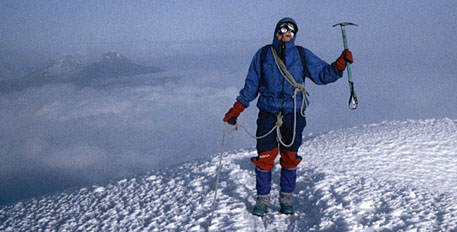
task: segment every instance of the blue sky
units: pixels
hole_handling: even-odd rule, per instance
[[[161,68],[166,71],[156,76],[142,76],[129,83],[128,78],[106,88],[87,86],[81,89],[71,83],[64,84],[54,83],[0,95],[0,205],[10,201],[19,193],[23,198],[75,186],[84,185],[135,174],[193,159],[204,159],[219,152],[223,115],[233,103],[242,86],[252,57],[260,47],[272,41],[274,26],[279,19],[288,16],[296,19],[299,29],[296,41],[330,63],[339,56],[343,47],[340,29],[331,26],[342,21],[356,22],[360,27],[347,27],[349,46],[353,52],[355,61],[352,67],[356,91],[359,98],[359,109],[351,112],[347,106],[349,91],[345,78],[329,86],[316,86],[307,81],[307,89],[311,95],[308,123],[304,133],[319,133],[389,120],[440,118],[457,118],[457,39],[457,1],[187,1],[23,1],[1,0],[0,5],[0,51],[9,50],[35,55],[25,63],[12,64],[21,68],[54,61],[67,54],[74,55],[84,63],[98,61],[105,52],[115,50],[136,62]],[[255,146],[255,141],[241,132],[226,144],[227,151]],[[255,131],[257,110],[254,103],[238,118],[251,132]],[[171,80],[163,85],[151,85],[148,78],[163,78]],[[12,57],[0,57],[5,62]]]
[[[271,36],[271,25],[284,16],[294,17],[298,22],[301,29],[301,36],[308,35],[315,37],[326,36],[331,25],[341,21],[352,21],[361,25],[361,36],[382,36],[385,40],[396,39],[403,46],[416,42],[418,47],[425,43],[429,44],[446,42],[446,38],[455,35],[455,11],[457,7],[455,1],[439,1],[432,3],[428,1],[288,1],[281,2],[273,1],[146,1],[122,1],[118,0],[108,1],[17,1],[5,0],[0,3],[2,19],[0,26],[2,33],[2,44],[8,46],[53,48],[70,44],[87,43],[131,43],[133,47],[135,41],[161,42],[166,41],[221,41],[229,40],[260,41]],[[388,41],[376,41],[377,46],[386,48]]]

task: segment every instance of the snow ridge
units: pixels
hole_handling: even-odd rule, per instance
[[[256,154],[254,149],[224,154],[218,203],[210,231],[457,231],[457,171],[457,120],[445,119],[392,121],[305,137],[305,141],[299,153],[305,159],[299,164],[296,194],[297,214],[289,216],[279,214],[278,191],[280,165],[276,166],[273,173],[272,200],[269,214],[263,218],[252,216],[250,212],[255,204],[255,187],[254,168],[248,159]],[[0,208],[0,231],[35,231],[46,230],[71,231],[202,231],[206,227],[212,203],[218,156],[216,155],[209,160],[199,160],[153,172],[130,179],[125,179],[102,186],[98,186],[36,198]]]

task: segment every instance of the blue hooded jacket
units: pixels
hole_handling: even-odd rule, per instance
[[[248,108],[250,101],[252,101],[260,94],[257,105],[258,108],[275,114],[282,110],[285,113],[293,112],[294,106],[294,102],[293,98],[294,90],[292,86],[281,74],[275,63],[271,49],[267,52],[262,65],[260,64],[261,50],[260,48],[253,57],[246,79],[245,84],[236,100]],[[298,29],[297,26],[295,34],[292,40],[284,44],[284,51],[285,65],[298,84],[304,83],[306,77],[308,77],[315,83],[319,85],[324,85],[333,82],[342,77],[343,72],[337,70],[334,63],[330,65],[322,60],[307,49],[305,49],[306,65],[306,71],[304,71],[299,52],[294,43]],[[283,42],[279,41],[276,36],[276,30],[281,23],[290,22],[296,26],[296,22],[291,18],[283,18],[276,24],[272,47],[276,50],[278,54],[281,54],[281,46]],[[297,111],[301,110],[302,94],[297,94]]]

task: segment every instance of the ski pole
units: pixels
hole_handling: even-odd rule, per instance
[[[357,108],[358,104],[357,96],[356,95],[354,89],[354,84],[352,80],[351,64],[349,63],[347,63],[347,67],[348,79],[350,90],[350,94],[349,105],[350,109],[354,110]],[[339,23],[332,26],[334,27],[339,25],[340,27],[341,25],[342,35],[343,39],[344,49],[348,49],[347,39],[345,30],[345,26],[347,25],[358,26],[358,25],[353,23],[347,22],[341,22],[343,23]]]

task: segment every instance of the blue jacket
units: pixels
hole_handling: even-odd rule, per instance
[[[250,102],[252,101],[260,94],[257,105],[258,108],[275,114],[282,110],[285,113],[293,112],[294,106],[294,102],[292,97],[294,93],[294,89],[281,74],[275,63],[271,50],[268,51],[264,60],[263,65],[260,64],[261,49],[259,49],[253,58],[246,78],[244,86],[236,100],[248,108]],[[285,63],[288,70],[299,84],[304,83],[306,77],[309,77],[315,84],[322,85],[333,82],[342,77],[343,73],[335,68],[334,62],[330,65],[322,60],[307,49],[305,49],[306,65],[306,72],[303,71],[303,65],[300,59],[300,54],[294,43],[296,34],[290,42],[285,43],[284,53]],[[272,45],[276,50],[278,54],[281,54],[281,46],[282,42],[278,40],[275,33]],[[297,96],[297,111],[299,111],[302,101],[302,95],[300,92]],[[292,18],[284,18],[279,21],[276,27],[283,22],[291,22],[297,24]]]

